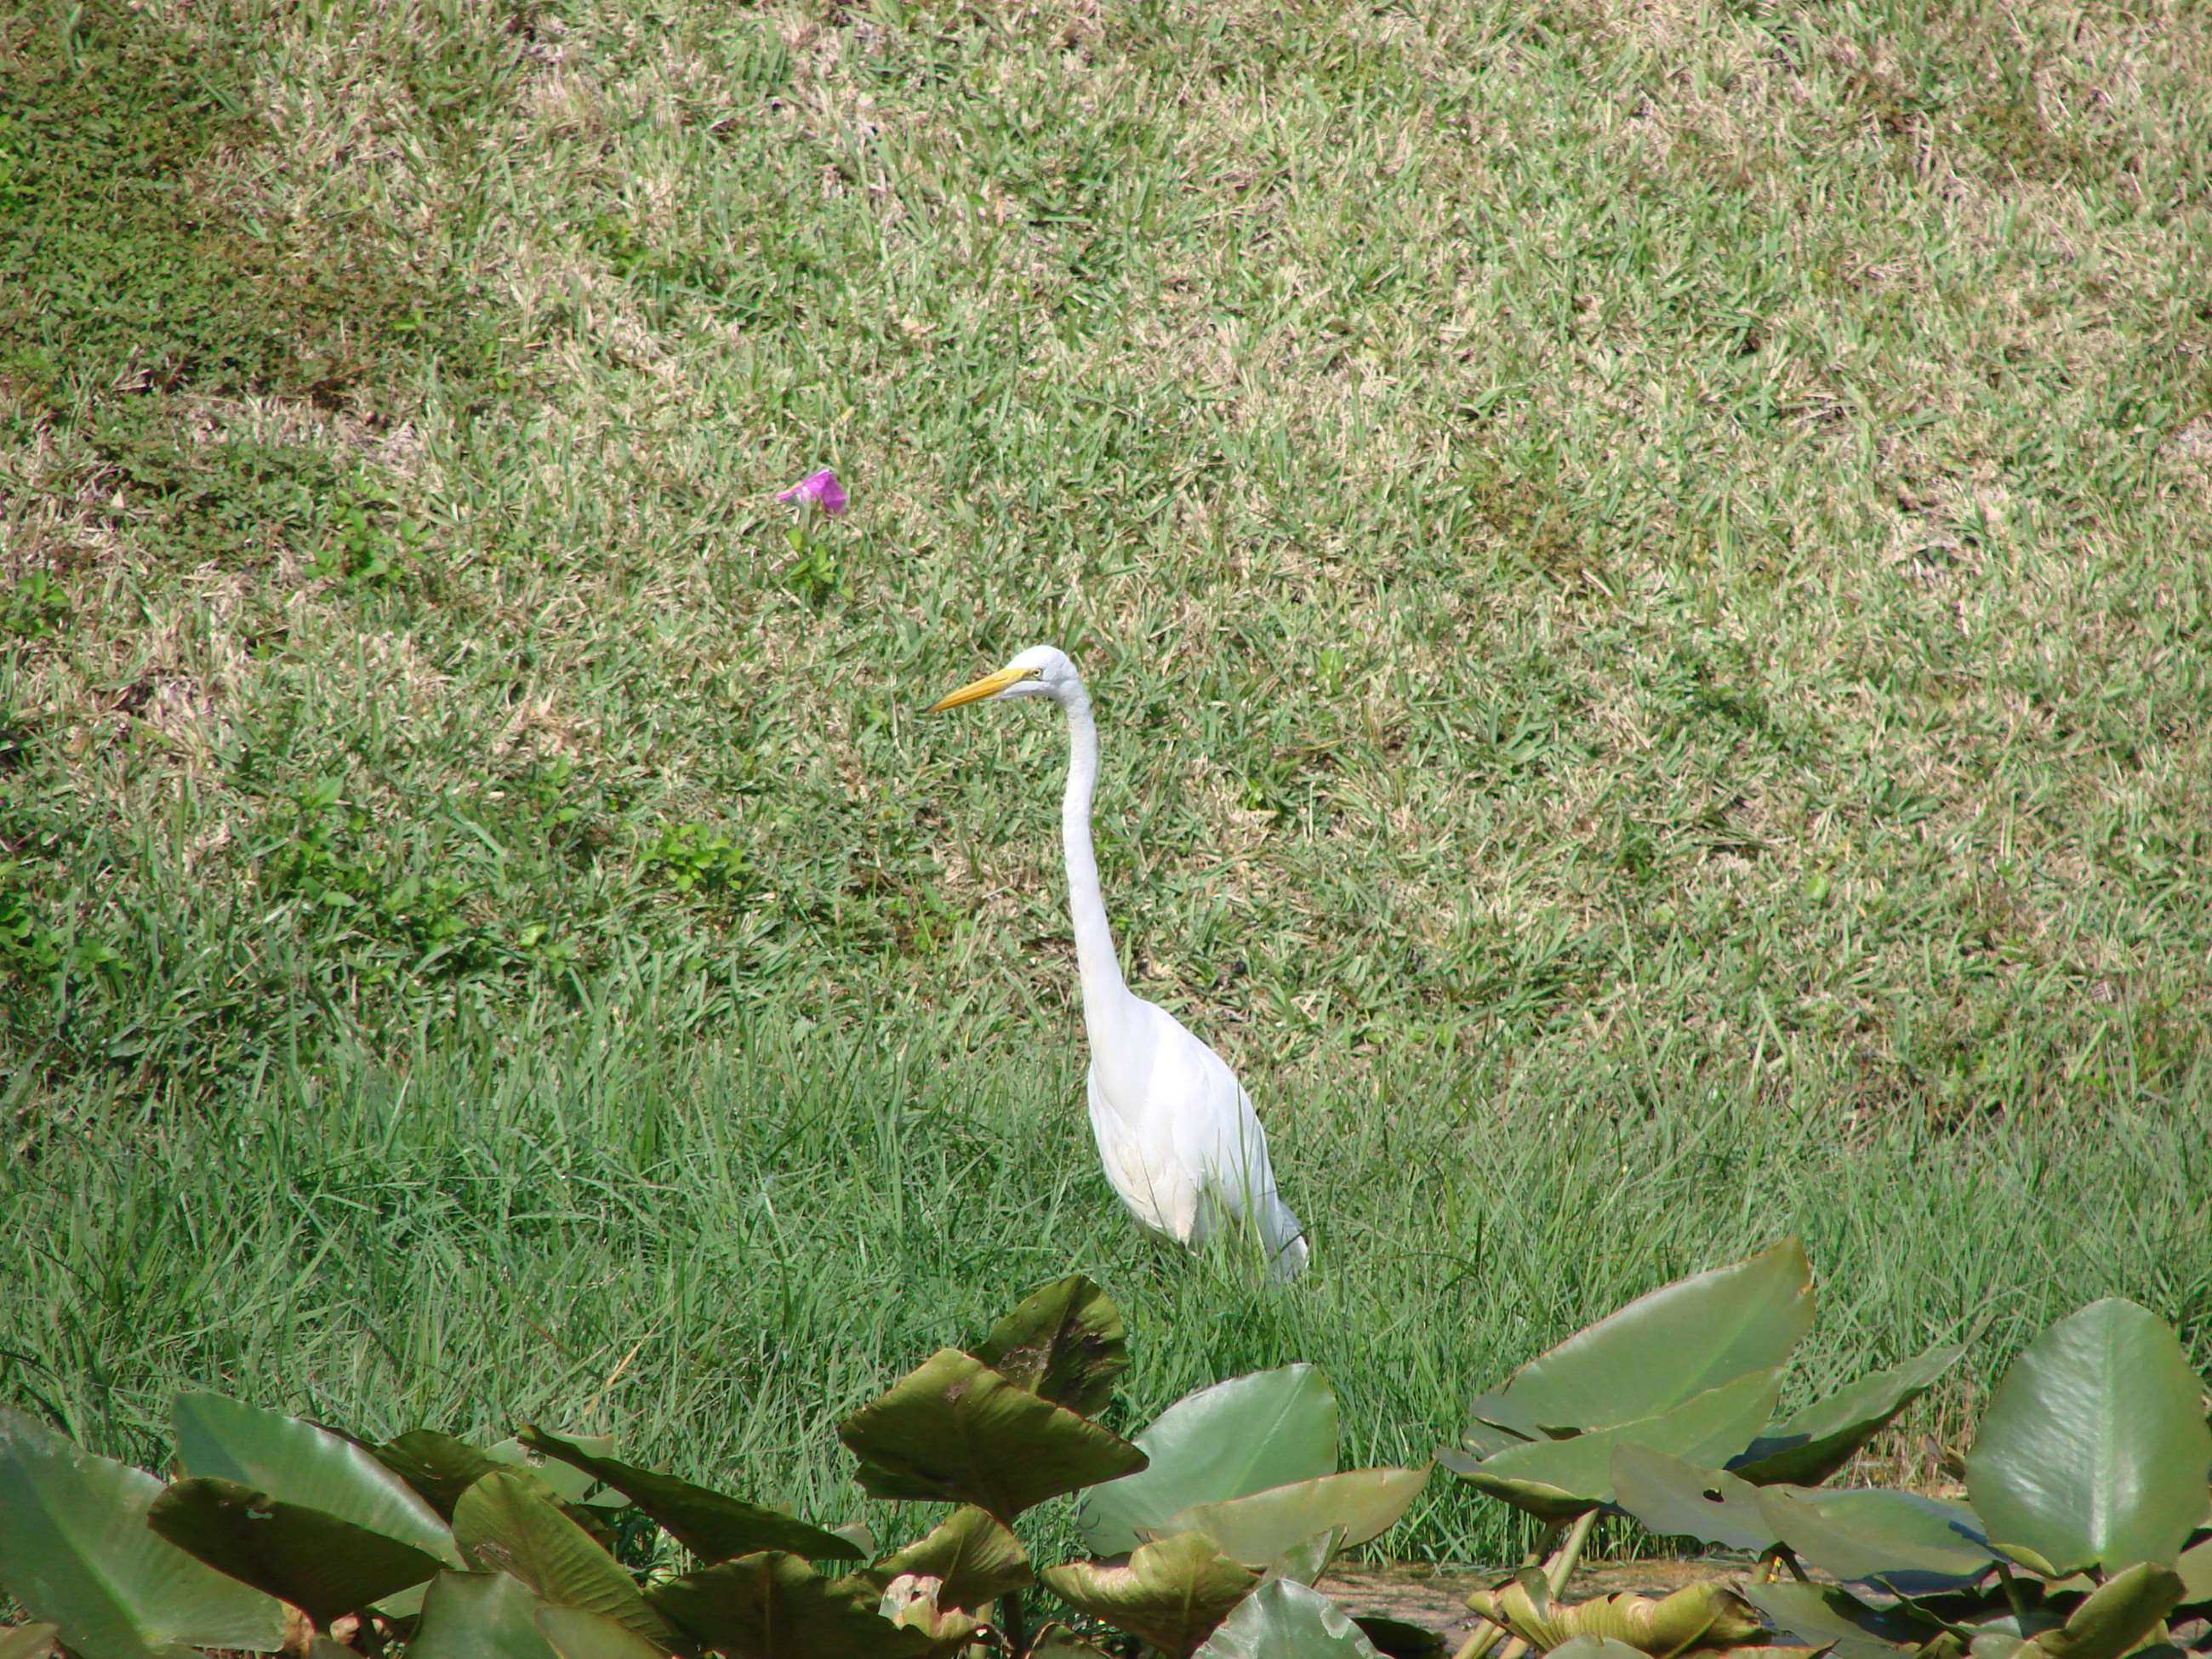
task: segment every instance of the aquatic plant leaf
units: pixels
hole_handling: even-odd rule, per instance
[[[1279,1555],[1265,1567],[1267,1577],[1285,1577],[1310,1586],[1315,1583],[1345,1546],[1346,1528],[1340,1525],[1305,1540]]]
[[[535,1619],[544,1603],[520,1580],[503,1572],[460,1573],[448,1571],[440,1575],[428,1587],[415,1634],[406,1648],[407,1659],[560,1659]]]
[[[1692,1537],[1709,1545],[1752,1553],[1762,1552],[1776,1540],[1773,1527],[1757,1504],[1757,1489],[1738,1477],[1632,1442],[1614,1446],[1612,1460],[1613,1503],[1656,1535]]]
[[[1036,1582],[1030,1564],[1018,1538],[982,1509],[970,1505],[960,1507],[929,1534],[867,1570],[866,1578],[880,1586],[902,1575],[917,1575],[937,1582],[936,1601],[942,1607],[975,1609]]]
[[[1969,1495],[1991,1540],[2004,1547],[2024,1547],[2059,1575],[2094,1566],[2111,1574],[2141,1562],[2172,1562],[2206,1514],[2208,1474],[2212,1474],[2212,1433],[2202,1406],[2203,1386],[2170,1326],[2133,1302],[2113,1298],[2094,1303],[2044,1331],[2014,1361],[1993,1396],[1966,1462]]]
[[[66,1646],[84,1659],[185,1659],[192,1646],[275,1651],[283,1641],[286,1617],[281,1603],[207,1565],[151,1530],[145,1517],[164,1486],[154,1475],[90,1453],[27,1414],[0,1407],[0,1583],[33,1620],[57,1626]]]
[[[641,1594],[629,1573],[533,1482],[513,1472],[489,1474],[468,1490],[455,1508],[454,1533],[467,1553],[480,1567],[510,1573],[550,1605],[575,1607],[614,1620],[647,1640],[669,1650],[684,1645],[679,1635]]]
[[[230,1577],[301,1608],[317,1626],[326,1626],[342,1614],[362,1611],[398,1592],[429,1581],[442,1570],[440,1559],[409,1545],[316,1510],[277,1500],[250,1486],[210,1477],[193,1477],[174,1482],[153,1502],[147,1522],[160,1535]]]
[[[1996,1558],[1966,1506],[1908,1492],[1875,1489],[1810,1492],[1758,1488],[1758,1504],[1774,1530],[1775,1537],[1804,1563],[1847,1582],[1875,1582],[1909,1595],[1975,1583],[1992,1570]]]
[[[1133,1440],[1151,1462],[1144,1472],[1087,1489],[1077,1501],[1074,1522],[1087,1547],[1101,1557],[1123,1556],[1138,1546],[1139,1528],[1158,1529],[1176,1511],[1333,1473],[1338,1466],[1338,1403],[1324,1374],[1310,1364],[1295,1364],[1233,1378],[1193,1393],[1168,1408]]]
[[[1250,1568],[1265,1569],[1302,1544],[1333,1530],[1341,1530],[1343,1548],[1367,1543],[1396,1523],[1428,1481],[1431,1468],[1370,1468],[1330,1474],[1212,1504],[1194,1505],[1179,1511],[1149,1534],[1156,1537],[1194,1531],[1209,1538],[1224,1554]]]
[[[2185,1592],[2182,1578],[2169,1567],[2146,1561],[2112,1577],[2073,1608],[2061,1627],[2036,1635],[2030,1645],[2049,1659],[2121,1659],[2155,1631],[2170,1611],[2179,1603]]]
[[[1381,1659],[1381,1655],[1356,1622],[1324,1595],[1289,1579],[1271,1579],[1237,1604],[1198,1652],[1197,1659]]]
[[[940,1498],[978,1505],[1003,1523],[1048,1498],[1146,1468],[1145,1453],[1100,1426],[1008,1381],[969,1354],[945,1348],[840,1426],[839,1437],[861,1460],[858,1477],[865,1490],[881,1498]]]
[[[1965,1352],[1963,1345],[1944,1345],[1930,1349],[1899,1365],[1873,1373],[1770,1425],[1729,1468],[1729,1472],[1754,1485],[1786,1483],[1814,1486],[1838,1472],[1862,1446],[1944,1374]]]
[[[1810,1271],[1802,1244],[1793,1237],[1741,1262],[1692,1276],[1646,1294],[1519,1368],[1476,1408],[1485,1420],[1516,1431],[1581,1432],[1649,1419],[1747,1373],[1769,1371],[1783,1364],[1809,1328],[1814,1310]]]
[[[1352,1620],[1385,1659],[1442,1659],[1448,1647],[1442,1634],[1428,1627],[1383,1615],[1358,1614]]]
[[[1668,1656],[1736,1646],[1763,1628],[1752,1607],[1729,1588],[1714,1583],[1692,1583],[1662,1598],[1622,1593],[1571,1604],[1553,1601],[1541,1574],[1528,1569],[1495,1590],[1471,1593],[1466,1603],[1481,1616],[1507,1628],[1532,1647],[1552,1650],[1577,1638],[1594,1638],[1626,1644],[1643,1655]]]
[[[417,1429],[368,1449],[426,1501],[448,1523],[460,1496],[483,1475],[513,1466],[457,1437],[434,1431]]]
[[[1046,1587],[1078,1610],[1135,1635],[1175,1659],[1188,1659],[1261,1581],[1259,1576],[1226,1557],[1200,1534],[1184,1534],[1138,1547],[1124,1565],[1078,1563],[1045,1570],[1040,1576]]]
[[[1744,1583],[1740,1592],[1779,1629],[1814,1648],[1830,1648],[1838,1659],[1887,1659],[1915,1650],[1927,1638],[1928,1630],[1898,1607],[1872,1608],[1839,1588],[1785,1582]]]
[[[924,1659],[933,1645],[923,1632],[896,1626],[880,1614],[881,1591],[860,1578],[827,1579],[799,1557],[783,1552],[763,1552],[735,1559],[657,1586],[649,1592],[653,1606],[708,1647],[737,1659]]]
[[[559,1659],[666,1659],[664,1651],[622,1625],[606,1618],[572,1607],[542,1605],[536,1610],[535,1623]]]
[[[188,1392],[177,1397],[173,1410],[179,1460],[185,1474],[228,1480],[266,1494],[272,1499],[318,1511],[421,1550],[447,1566],[460,1567],[463,1561],[447,1521],[368,1447],[301,1419],[206,1392]]]
[[[1114,1381],[1129,1364],[1121,1310],[1090,1278],[1078,1273],[1041,1287],[1000,1320],[973,1352],[975,1357],[1015,1384],[1081,1415],[1093,1415],[1109,1403]]]
[[[1613,1498],[1613,1452],[1619,1444],[1637,1444],[1674,1454],[1696,1464],[1717,1464],[1743,1447],[1771,1415],[1778,1392],[1777,1373],[1770,1370],[1750,1373],[1690,1399],[1657,1416],[1563,1439],[1528,1442],[1475,1462],[1451,1450],[1439,1453],[1439,1461],[1480,1488],[1549,1522],[1569,1519]]]
[[[600,1455],[582,1443],[525,1425],[516,1437],[523,1445],[580,1470],[618,1492],[706,1564],[764,1550],[778,1550],[816,1559],[859,1561],[863,1553],[850,1540],[775,1510],[706,1488],[675,1476],[646,1469]]]

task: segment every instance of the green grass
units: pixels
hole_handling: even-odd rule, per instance
[[[598,1408],[653,1455],[836,1516],[854,1509],[829,1421],[1025,1284],[1083,1265],[1126,1304],[1139,1353],[1129,1418],[1228,1370],[1311,1357],[1338,1377],[1360,1455],[1419,1455],[1515,1359],[1658,1279],[1802,1230],[1828,1297],[1814,1370],[1842,1374],[1990,1322],[1967,1373],[1881,1452],[1925,1479],[2022,1336],[2091,1295],[2136,1296],[2212,1360],[2211,915],[2212,20],[2191,5],[1692,4],[742,9],[659,0],[86,2],[0,15],[0,1391],[151,1460],[167,1389],[188,1378],[376,1428]],[[1054,831],[1060,732],[1033,709],[915,719],[932,696],[1043,638],[1084,662],[1107,730],[1099,853],[1133,981],[1218,1042],[1258,1099],[1320,1262],[1283,1297],[1142,1246],[1115,1212],[1086,1146]],[[1440,1486],[1406,1535],[1415,1553],[1496,1554],[1500,1516]],[[775,490],[832,462],[856,505],[794,547]]]
[[[1739,1085],[1648,1097],[1628,1083],[1572,1106],[1480,1066],[1441,1096],[1427,1077],[1323,1094],[1281,1139],[1314,1224],[1318,1267],[1288,1293],[1272,1293],[1236,1260],[1188,1260],[1147,1244],[1099,1199],[1066,1066],[931,1065],[889,1030],[872,1041],[795,1038],[772,1021],[674,1049],[624,1032],[607,1010],[538,1053],[512,1054],[489,1033],[442,1031],[402,1069],[348,1057],[274,1079],[217,1121],[142,1124],[125,1159],[60,1148],[9,1182],[12,1316],[0,1382],[89,1442],[161,1461],[169,1390],[197,1378],[367,1431],[437,1424],[498,1437],[522,1420],[607,1429],[656,1461],[839,1521],[865,1516],[887,1539],[915,1524],[860,1498],[833,1424],[940,1345],[973,1340],[1023,1288],[1079,1267],[1109,1286],[1127,1314],[1135,1364],[1109,1420],[1131,1431],[1183,1392],[1224,1376],[1304,1358],[1324,1366],[1342,1395],[1348,1459],[1421,1462],[1455,1431],[1470,1394],[1581,1322],[1668,1279],[1799,1231],[1817,1262],[1820,1308],[1793,1399],[1948,1338],[1978,1338],[1959,1385],[1877,1446],[1869,1476],[1935,1483],[2007,1356],[2051,1319],[2100,1294],[2128,1294],[2191,1322],[2201,1357],[2212,1268],[2208,1121],[2131,1111],[2047,1124],[2037,1136],[1942,1137],[1900,1122],[1845,1147],[1807,1101],[1748,1107]],[[1506,1511],[1446,1478],[1431,1486],[1402,1535],[1407,1553],[1497,1560],[1518,1538]],[[1048,1547],[1075,1548],[1057,1504],[1036,1520]]]

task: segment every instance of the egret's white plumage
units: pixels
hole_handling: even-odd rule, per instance
[[[1086,1079],[1090,1120],[1109,1182],[1139,1224],[1182,1243],[1196,1247],[1221,1228],[1250,1218],[1268,1253],[1271,1273],[1285,1279],[1305,1266],[1309,1252],[1298,1219],[1279,1197],[1263,1131],[1248,1097],[1226,1064],[1168,1012],[1133,994],[1123,981],[1102,897],[1091,839],[1091,806],[1098,766],[1098,738],[1087,691],[1071,659],[1053,647],[1036,647],[1018,655],[1004,668],[947,696],[931,712],[987,699],[1048,696],[1065,710],[1070,733],[1070,762],[1062,805],[1064,854],[1091,1061]]]

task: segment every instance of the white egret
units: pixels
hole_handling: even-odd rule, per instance
[[[1099,759],[1098,738],[1087,691],[1073,662],[1057,648],[1040,645],[1018,654],[1006,667],[946,695],[928,713],[988,699],[1048,696],[1064,710],[1070,731],[1070,759],[1062,804],[1063,848],[1086,1032],[1091,1050],[1086,1085],[1090,1120],[1108,1181],[1139,1225],[1187,1246],[1199,1246],[1218,1230],[1249,1219],[1267,1249],[1271,1276],[1286,1279],[1304,1267],[1310,1254],[1298,1219],[1279,1195],[1264,1133],[1246,1093],[1225,1062],[1166,1011],[1131,994],[1123,981],[1101,891],[1091,840],[1091,809]]]

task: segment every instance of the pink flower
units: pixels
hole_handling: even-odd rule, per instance
[[[815,506],[831,515],[843,514],[848,505],[848,495],[840,484],[832,468],[823,468],[811,474],[800,482],[779,494],[776,498],[781,502]]]

